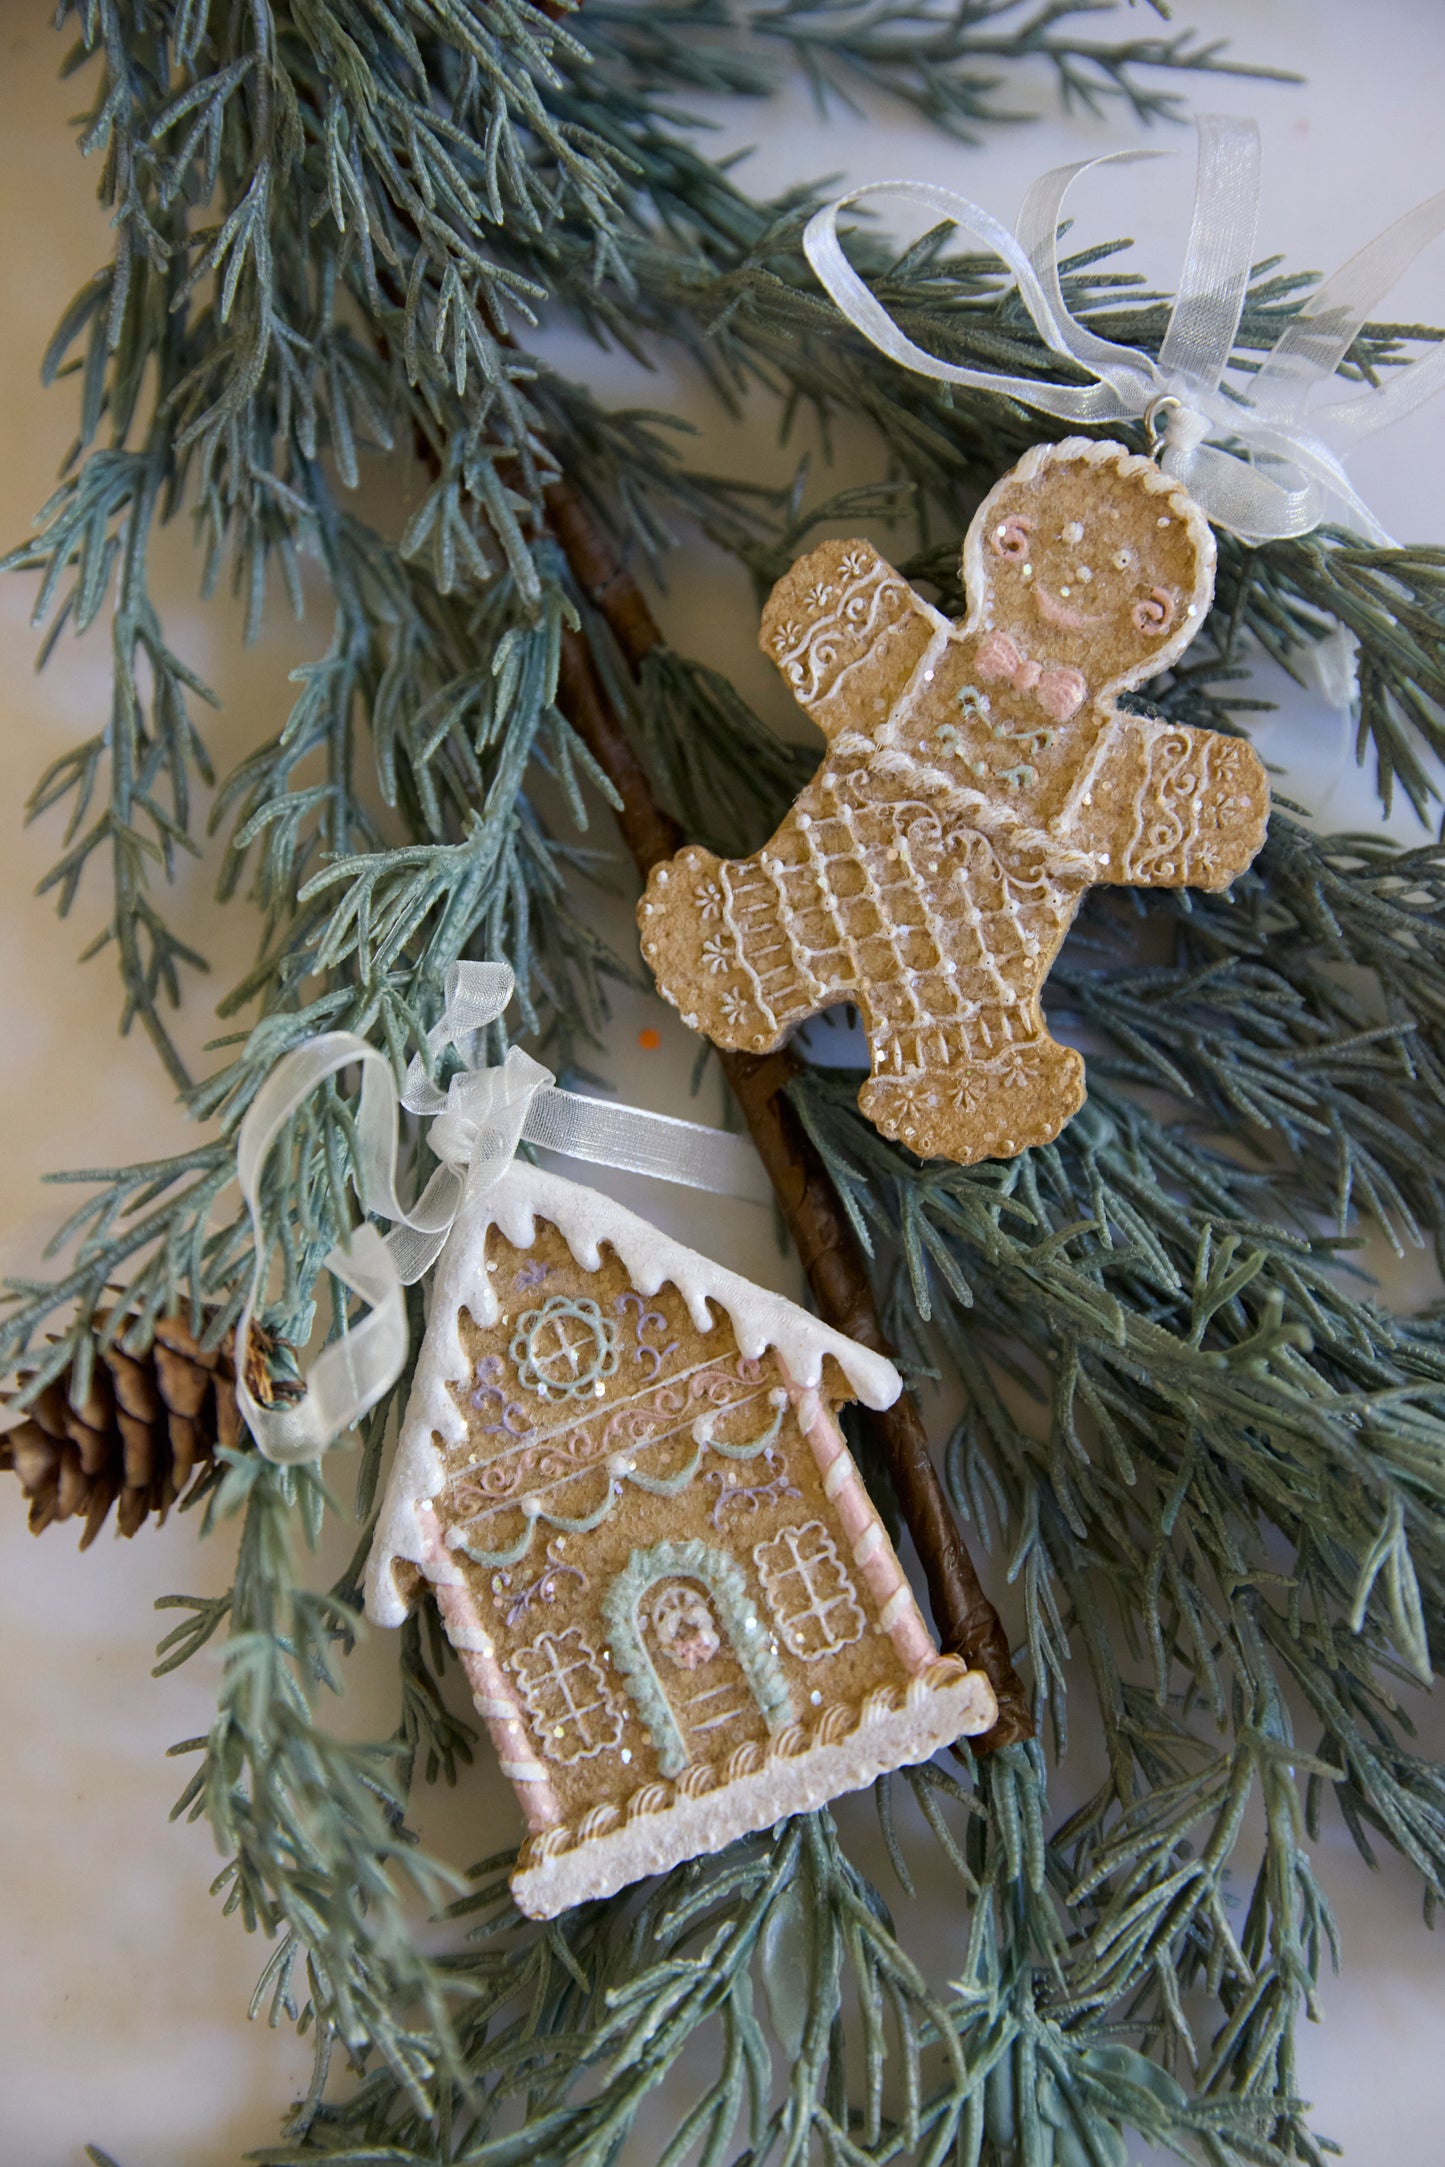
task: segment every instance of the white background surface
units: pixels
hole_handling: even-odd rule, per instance
[[[184,1771],[164,1749],[208,1724],[212,1675],[204,1659],[162,1684],[148,1679],[157,1595],[222,1587],[228,1576],[223,1538],[197,1548],[191,1521],[79,1556],[63,1530],[32,1543],[9,1485],[0,1497],[0,2059],[0,2167],[59,2167],[95,2139],[125,2167],[221,2167],[268,2138],[307,2074],[305,2047],[244,2020],[262,1952],[205,1894],[215,1863],[205,1832],[165,1826]],[[90,891],[65,926],[32,891],[59,847],[53,827],[22,830],[19,808],[40,769],[99,723],[109,692],[103,629],[34,678],[27,583],[0,583],[0,1015],[0,1219],[10,1259],[31,1258],[62,1201],[38,1183],[43,1170],[155,1156],[181,1145],[187,1133],[146,1043],[115,1038],[116,989],[106,961],[75,967],[105,905]],[[1301,67],[1309,87],[1185,83],[1196,102],[1259,115],[1267,145],[1260,243],[1299,267],[1329,269],[1410,204],[1444,184],[1445,23],[1434,0],[1200,0],[1180,16],[1251,57]],[[61,309],[106,251],[103,223],[65,123],[82,98],[54,78],[61,49],[39,0],[0,5],[0,212],[5,234],[0,316],[0,542],[16,539],[47,494],[71,434],[74,386],[39,392],[37,362]],[[1445,2005],[1438,1942],[1421,1929],[1417,1896],[1394,1860],[1368,1876],[1332,1821],[1320,1857],[1343,1931],[1346,1975],[1324,1985],[1321,2025],[1302,2038],[1301,2087],[1352,2162],[1430,2167],[1441,2158],[1439,2048]],[[982,150],[947,146],[892,110],[823,128],[801,96],[717,115],[725,142],[759,145],[746,176],[759,193],[821,172],[942,178],[1008,219],[1039,168],[1131,140],[1124,126],[1059,119],[1042,78],[1011,100],[1049,108],[1045,126],[991,131]],[[225,698],[210,738],[219,771],[275,726],[290,700],[285,673],[325,645],[325,618],[271,624],[247,653],[229,605],[200,606],[184,527],[166,539],[156,579],[172,643]],[[1150,276],[1172,285],[1188,195],[1191,143],[1174,133],[1157,138],[1181,157],[1093,183],[1074,207],[1082,237],[1136,233]],[[1445,407],[1370,445],[1354,468],[1380,517],[1403,537],[1445,543]],[[1305,699],[1259,735],[1290,789],[1336,827],[1370,819],[1372,796],[1352,770],[1340,721]],[[755,655],[748,597],[683,549],[664,614],[670,630],[781,710]],[[613,1076],[635,1098],[683,1112],[690,1052],[671,1012],[638,997],[618,1003]],[[641,1208],[735,1266],[794,1290],[762,1213],[652,1192]],[[485,1764],[427,1815],[427,1840],[461,1864],[505,1841],[516,1824],[504,1784]],[[244,912],[213,910],[209,865],[185,889],[218,995],[250,959]],[[358,1658],[356,1685],[337,1721],[373,1736],[390,1729],[386,1650]],[[700,394],[587,361],[602,395],[708,411]],[[762,475],[777,469],[761,423],[741,431],[712,421],[708,456]],[[1445,319],[1445,264],[1431,262],[1391,311]],[[197,999],[184,1036],[193,1050],[209,1035],[206,1003]],[[663,1050],[640,1056],[636,1033],[654,1022]]]

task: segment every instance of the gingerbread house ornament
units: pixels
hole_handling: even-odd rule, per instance
[[[437,1270],[429,1322],[368,1569],[367,1611],[378,1624],[397,1625],[428,1583],[529,1830],[511,1884],[522,1911],[545,1918],[820,1803],[994,1723],[997,1704],[984,1674],[938,1652],[838,1428],[837,1408],[853,1397],[881,1409],[901,1390],[894,1367],[792,1304],[689,1251],[599,1193],[517,1161],[491,1191],[464,1205]]]

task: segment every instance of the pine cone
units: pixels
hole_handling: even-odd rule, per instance
[[[160,1522],[196,1476],[203,1476],[219,1446],[236,1445],[243,1433],[235,1395],[234,1336],[228,1333],[216,1349],[204,1353],[181,1317],[158,1319],[152,1344],[141,1356],[130,1356],[116,1344],[96,1351],[88,1398],[79,1408],[70,1405],[70,1370],[53,1380],[26,1410],[26,1419],[0,1438],[0,1467],[13,1469],[30,1504],[29,1526],[37,1535],[53,1522],[84,1516],[81,1550],[93,1542],[116,1500],[118,1531],[129,1538],[154,1513]],[[252,1350],[263,1368],[269,1348],[258,1347],[253,1326]],[[96,1316],[97,1335],[107,1319]]]

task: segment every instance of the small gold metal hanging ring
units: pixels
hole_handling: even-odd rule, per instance
[[[1175,395],[1164,393],[1155,397],[1146,408],[1143,418],[1149,441],[1149,454],[1151,458],[1156,456],[1159,444],[1166,431],[1159,426],[1159,417],[1170,410],[1180,410],[1183,402]]]

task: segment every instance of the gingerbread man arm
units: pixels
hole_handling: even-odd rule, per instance
[[[830,760],[763,849],[747,859],[724,861],[694,846],[652,873],[638,910],[643,950],[663,994],[693,1027],[704,1027],[717,1044],[761,1051],[776,1045],[802,1018],[860,990],[859,940],[880,952],[889,945],[876,910],[849,897],[840,903],[830,889],[832,857],[852,848],[851,811],[838,816],[825,779],[865,768],[877,737],[950,639],[952,629],[866,541],[826,542],[803,559],[775,586],[764,613],[759,643],[780,669],[794,696],[830,741]]]
[[[947,643],[951,623],[913,591],[905,579],[866,541],[827,541],[795,564],[773,589],[763,613],[758,644],[780,671],[797,701],[830,741],[850,732],[871,739],[927,661],[929,650]]]
[[[1065,807],[1053,825],[1062,843],[1093,857],[1097,882],[1139,886],[1189,886],[1221,891],[1249,866],[1264,841],[1270,798],[1267,774],[1252,746],[1221,734],[1114,711],[1101,732],[1092,757],[1084,763]]]

